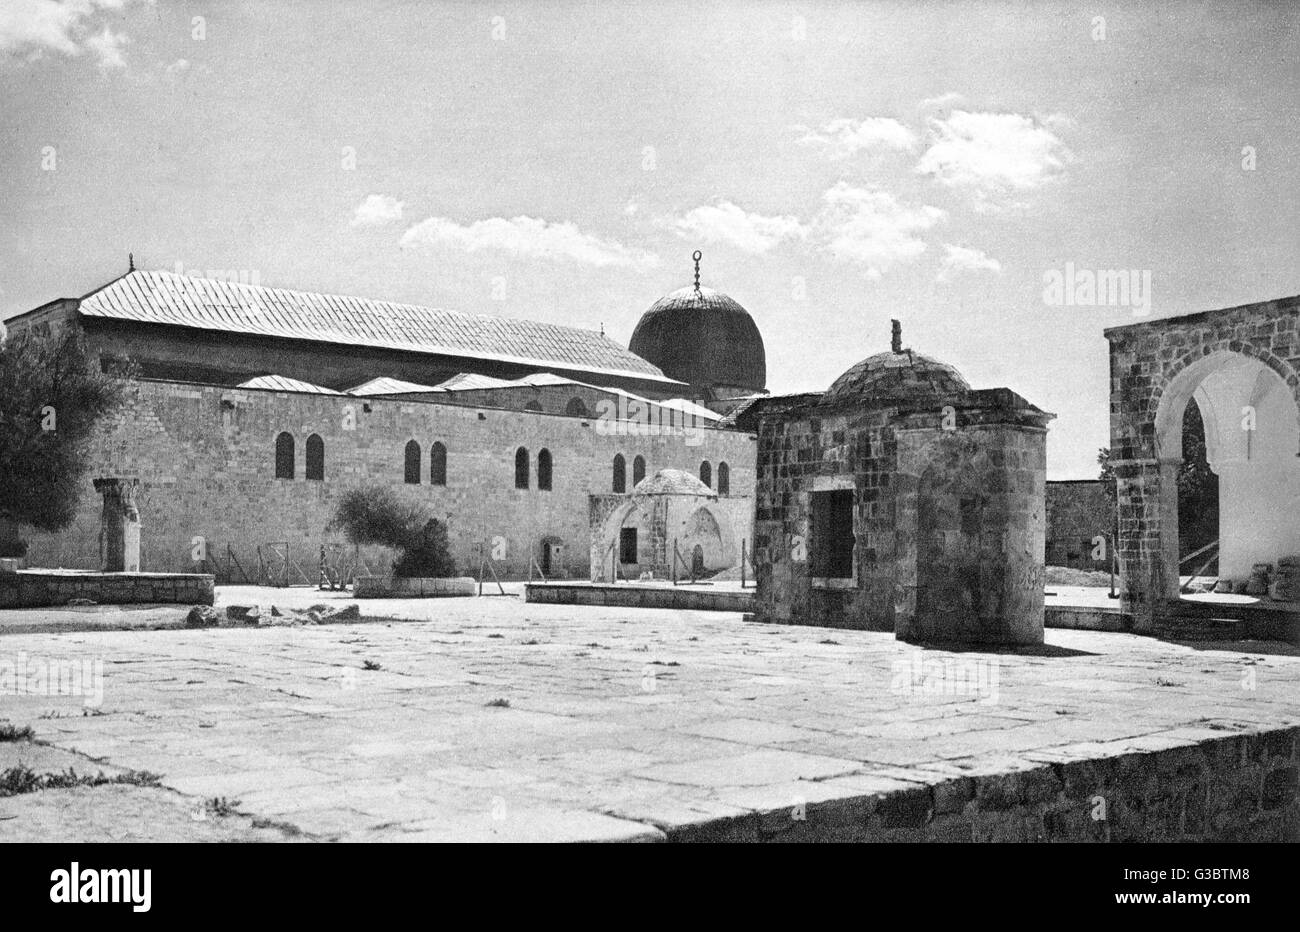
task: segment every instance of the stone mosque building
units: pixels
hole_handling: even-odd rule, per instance
[[[734,299],[700,285],[697,253],[695,285],[663,297],[644,313],[628,350],[597,332],[566,326],[194,277],[163,271],[134,270],[80,298],[58,299],[5,322],[15,336],[29,328],[77,327],[106,372],[133,368],[127,403],[94,439],[92,475],[139,478],[143,571],[214,571],[221,582],[255,577],[291,583],[316,583],[321,547],[343,543],[328,527],[341,495],[357,486],[386,485],[445,523],[461,572],[476,573],[485,553],[500,577],[586,577],[591,570],[590,495],[627,493],[665,469],[687,474],[743,518],[729,532],[741,540],[751,537],[755,436],[723,420],[728,410],[766,391],[765,348],[754,320]],[[97,569],[100,496],[87,493],[73,527],[60,534],[30,534],[30,565]],[[383,572],[388,557],[377,549],[362,554],[372,572]],[[657,560],[623,550],[631,573]],[[709,553],[740,553],[740,540],[710,543]]]

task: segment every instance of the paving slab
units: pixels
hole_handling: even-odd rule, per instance
[[[1264,642],[1236,648],[1168,643],[1129,634],[1050,629],[1043,651],[951,651],[916,648],[883,633],[756,625],[738,614],[524,604],[510,598],[397,600],[401,620],[301,627],[48,632],[0,635],[0,663],[20,655],[53,664],[102,660],[102,703],[90,709],[80,696],[28,690],[0,697],[0,718],[34,728],[47,771],[76,766],[148,770],[162,775],[159,788],[82,788],[77,794],[120,793],[122,819],[135,820],[164,793],[187,813],[216,797],[238,800],[239,832],[341,840],[660,840],[665,837],[741,838],[777,829],[790,800],[801,799],[831,822],[868,811],[868,796],[975,775],[1017,772],[1097,755],[1112,756],[1300,724],[1300,655]],[[60,840],[102,839],[113,820],[56,819],[48,791],[4,800],[0,839],[53,831]],[[266,591],[219,591],[218,603],[268,604]],[[324,601],[347,596],[296,589],[293,599]],[[910,674],[916,670],[946,671],[936,684]],[[177,837],[212,830],[179,825]]]

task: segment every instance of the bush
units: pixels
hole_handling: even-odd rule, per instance
[[[92,460],[91,442],[96,427],[123,404],[123,382],[103,373],[77,328],[70,326],[51,332],[27,331],[0,345],[0,538],[5,540],[6,557],[24,555],[10,552],[22,546],[14,530],[20,525],[50,532],[64,531],[74,520],[81,496],[90,486],[84,479]]]
[[[341,530],[352,544],[387,546],[400,552],[393,568],[394,575],[400,577],[447,577],[456,575],[456,566],[450,554],[446,525],[436,519],[427,517],[422,507],[401,502],[395,494],[382,486],[351,490],[344,495],[337,508],[329,527]]]

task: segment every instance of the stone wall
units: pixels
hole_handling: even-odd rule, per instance
[[[759,426],[754,540],[755,574],[759,591],[758,620],[891,631],[894,627],[894,502],[891,481],[895,467],[896,440],[889,424],[891,411],[841,412],[822,417],[799,418],[782,416],[762,419]],[[811,524],[811,491],[819,479],[828,485],[840,481],[855,490],[856,585],[844,588],[813,587],[807,551]]]
[[[1048,565],[1107,571],[1110,564],[1109,540],[1114,537],[1115,510],[1100,479],[1088,480],[1048,481],[1046,485],[1046,561]],[[1108,542],[1102,552],[1106,555],[1100,560],[1093,560],[1094,540],[1098,535],[1104,535]]]
[[[1125,610],[1132,613],[1137,631],[1152,631],[1167,599],[1175,596],[1178,571],[1176,474],[1181,458],[1173,454],[1173,433],[1163,442],[1156,425],[1163,413],[1172,426],[1182,411],[1169,411],[1168,397],[1192,390],[1178,379],[1190,367],[1215,354],[1250,358],[1272,370],[1300,400],[1300,296],[1167,319],[1147,321],[1106,330],[1110,346],[1111,407],[1111,454],[1118,481],[1119,538],[1117,547],[1124,586]]]
[[[325,529],[343,492],[362,485],[383,484],[448,524],[451,546],[461,572],[477,574],[479,544],[499,538],[505,543],[497,573],[526,578],[531,555],[540,558],[541,541],[549,536],[565,542],[566,575],[585,579],[589,572],[588,495],[611,490],[613,457],[644,455],[649,472],[668,467],[696,472],[702,459],[730,464],[733,498],[752,497],[754,444],[750,435],[734,431],[644,434],[638,427],[559,416],[426,403],[234,389],[183,383],[139,381],[129,384],[127,406],[100,431],[94,443],[92,475],[139,476],[143,570],[192,571],[195,539],[200,538],[225,573],[227,544],[250,575],[256,569],[258,544],[288,541],[291,559],[315,582],[322,542],[343,540]],[[27,565],[97,568],[100,501],[87,489],[73,527],[59,535],[31,534]],[[283,430],[295,438],[295,479],[275,479],[275,438]],[[305,480],[305,445],[311,433],[324,441],[324,481]],[[447,446],[447,486],[429,485],[429,447],[436,439]],[[422,446],[421,485],[404,484],[404,447],[413,438]],[[522,445],[529,451],[530,489],[515,489],[515,450]],[[553,489],[537,489],[537,456],[544,447],[553,457]],[[363,552],[373,573],[388,570],[389,555],[376,548]]]
[[[882,777],[880,782],[895,788],[854,798],[817,801],[810,785],[809,800],[778,809],[684,827],[668,836],[673,841],[1012,842],[1054,841],[1073,842],[1300,842],[1300,800],[1297,796],[1297,737],[1300,727],[1179,744],[1159,736],[1125,742],[1133,751],[1106,757],[1061,754],[1059,761],[1022,762],[1023,769],[985,775],[955,777],[928,785],[912,785]],[[913,771],[899,772],[898,777],[917,777]]]
[[[214,600],[214,576],[205,574],[114,573],[66,573],[26,570],[16,573],[0,573],[0,608],[46,607],[66,605],[70,600],[83,599],[100,604],[168,603],[212,605]]]

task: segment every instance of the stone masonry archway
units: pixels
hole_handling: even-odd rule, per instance
[[[1152,631],[1178,588],[1177,472],[1182,459],[1180,426],[1187,404],[1195,398],[1205,421],[1208,458],[1221,483],[1221,568],[1239,573],[1252,562],[1272,562],[1288,548],[1300,551],[1300,540],[1288,535],[1283,518],[1300,507],[1300,475],[1300,301],[1297,297],[1109,328],[1111,388],[1111,464],[1116,475],[1119,534],[1116,543],[1125,610],[1137,631]],[[1254,418],[1254,430],[1242,429],[1249,410]]]

